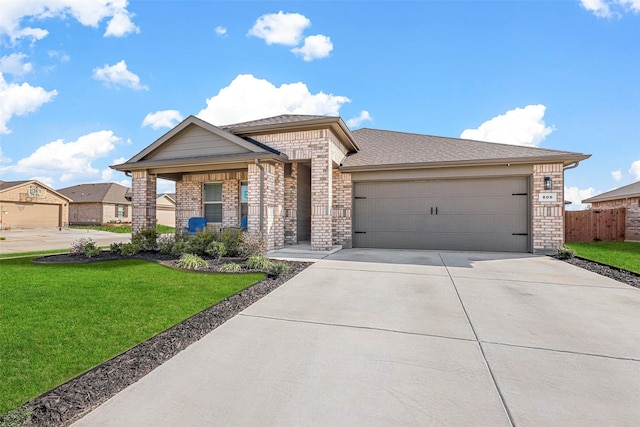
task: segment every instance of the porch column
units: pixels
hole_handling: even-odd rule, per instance
[[[532,178],[533,182],[532,207],[532,240],[534,253],[555,253],[558,249],[564,245],[564,172],[562,163],[555,164],[544,164],[534,165]],[[544,185],[545,177],[550,178],[552,183],[552,190],[545,190]],[[555,196],[555,200],[547,201],[540,197],[541,194]]]
[[[288,245],[297,244],[297,212],[298,184],[297,180],[298,174],[298,163],[293,163],[285,166],[284,189],[284,244]],[[290,166],[290,172],[287,170]]]
[[[132,171],[132,188],[133,192],[132,203],[132,233],[135,234],[147,228],[155,228],[157,219],[156,214],[156,184],[157,180],[155,175],[151,175],[146,171]]]
[[[331,248],[332,244],[332,166],[329,154],[329,145],[327,141],[318,141],[311,144],[312,153],[311,160],[311,202],[312,206],[311,219],[311,242],[312,250],[327,250]]]
[[[249,194],[248,201],[248,231],[252,233],[260,233],[261,215],[262,211],[262,234],[267,244],[267,250],[282,248],[284,244],[284,165],[280,163],[260,163],[260,165],[248,164],[248,190]],[[261,197],[261,186],[263,192]]]

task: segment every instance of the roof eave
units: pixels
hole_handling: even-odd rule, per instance
[[[281,162],[286,162],[289,158],[283,153],[278,154],[272,153],[248,153],[246,154],[239,154],[226,156],[187,158],[159,160],[128,162],[121,164],[109,166],[113,169],[122,172],[129,172],[161,167],[170,167],[174,168],[183,166],[187,167],[214,165],[221,165],[242,162],[250,162],[256,159],[261,160],[273,160]]]

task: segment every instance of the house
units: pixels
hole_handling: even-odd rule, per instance
[[[590,203],[593,209],[603,209],[626,208],[625,221],[625,241],[640,241],[640,181],[609,191],[593,197],[583,200],[582,203]]]
[[[156,199],[156,216],[157,224],[166,226],[175,227],[175,211],[176,207],[175,198],[175,193],[164,193],[158,195]]]
[[[0,181],[0,230],[8,230],[14,228],[44,228],[63,227],[68,225],[70,198],[56,191],[36,180],[25,180],[23,181]]]
[[[72,199],[69,209],[69,223],[72,225],[89,225],[113,223],[131,223],[131,196],[130,189],[119,184],[115,183],[90,183],[77,185],[57,190],[62,194]]]
[[[335,245],[346,247],[538,252],[552,252],[564,244],[564,170],[591,156],[580,153],[373,129],[350,130],[340,117],[297,115],[283,115],[226,126],[215,126],[191,115],[126,162],[112,167],[133,177],[133,232],[156,223],[156,178],[172,179],[176,184],[176,228],[184,227],[190,217],[204,216],[211,227],[237,226],[246,221],[249,232],[262,233],[270,250],[309,240],[314,250],[325,250]]]

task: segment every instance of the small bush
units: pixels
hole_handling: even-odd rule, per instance
[[[114,253],[124,256],[132,256],[137,254],[140,252],[140,248],[138,245],[131,243],[125,243],[119,242],[121,243],[114,243],[110,245],[110,250]]]
[[[205,252],[209,255],[218,258],[225,256],[226,252],[227,252],[224,243],[217,241],[213,241],[207,246]]]
[[[218,236],[217,232],[211,230],[207,228],[202,230],[198,230],[196,234],[192,236],[189,236],[188,241],[191,252],[192,253],[200,255],[204,255],[208,246],[213,242],[217,240]]]
[[[184,254],[190,253],[190,248],[189,244],[186,240],[180,239],[179,241],[177,238],[173,246],[171,247],[170,252],[171,254],[176,256],[180,256]]]
[[[91,258],[98,255],[101,251],[101,249],[100,248],[96,246],[94,242],[90,242],[85,245],[83,249],[83,253],[87,258]]]
[[[266,252],[266,241],[261,234],[257,233],[252,233],[244,232],[241,237],[239,245],[239,250],[241,255],[245,257],[250,257],[256,255],[264,255]]]
[[[287,264],[283,262],[273,262],[270,267],[268,271],[268,274],[272,276],[276,276],[276,277],[281,275],[286,274],[290,271],[290,266]]]
[[[72,243],[68,251],[72,254],[84,254],[84,247],[90,244],[94,246],[95,248],[95,242],[90,238],[80,238]]]
[[[158,234],[155,228],[145,228],[139,232],[134,234],[131,239],[131,243],[138,246],[141,251],[151,251],[156,249],[157,243]]]
[[[227,251],[227,255],[234,257],[240,255],[240,244],[243,233],[242,230],[233,228],[227,228],[221,230],[219,240],[224,244]]]
[[[236,263],[224,263],[219,269],[220,272],[227,273],[232,273],[239,272],[241,269],[241,265]]]
[[[207,261],[196,255],[187,253],[182,255],[179,260],[177,265],[181,268],[192,270],[202,267],[204,267],[208,265]]]
[[[576,254],[574,251],[567,247],[563,247],[558,249],[557,254],[557,258],[563,260],[574,258]]]
[[[176,236],[169,234],[167,235],[163,235],[159,236],[156,242],[157,244],[158,251],[163,254],[171,254],[173,248],[176,243]]]
[[[256,270],[269,271],[272,265],[271,261],[262,255],[255,255],[248,258],[246,263],[247,268]]]

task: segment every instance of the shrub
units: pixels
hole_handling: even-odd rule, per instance
[[[157,243],[157,247],[160,253],[165,254],[171,254],[174,246],[177,240],[175,235],[168,234],[159,236],[156,242]]]
[[[85,245],[83,249],[83,253],[87,258],[91,258],[98,255],[101,251],[101,249],[100,248],[96,246],[94,242],[90,242]]]
[[[181,268],[192,270],[202,267],[204,267],[208,265],[207,261],[196,255],[187,253],[181,256],[177,264]]]
[[[267,273],[271,276],[276,276],[276,277],[281,275],[286,274],[290,271],[290,266],[287,264],[283,262],[273,262]]]
[[[272,265],[271,261],[262,255],[254,255],[249,257],[246,263],[247,268],[256,270],[269,271]]]
[[[261,234],[257,233],[252,233],[244,232],[241,237],[239,245],[239,250],[241,255],[245,257],[250,257],[256,255],[264,255],[266,252],[266,241]]]
[[[156,249],[157,243],[158,234],[155,228],[143,228],[140,232],[133,234],[131,239],[131,243],[138,246],[141,251],[151,251]]]
[[[563,260],[574,258],[576,254],[574,251],[567,247],[563,246],[563,247],[559,248],[557,252],[557,258]]]
[[[95,242],[90,238],[80,238],[72,243],[68,251],[72,254],[84,254],[84,247],[90,244],[94,246],[95,248]]]
[[[220,272],[227,273],[233,273],[238,272],[242,269],[241,268],[240,264],[234,263],[224,263],[219,269]]]
[[[184,254],[190,253],[190,247],[187,241],[182,239],[176,239],[176,240],[173,246],[171,247],[170,252],[171,254],[176,256],[180,256]]]
[[[224,257],[223,256],[227,253],[224,243],[217,241],[213,241],[206,247],[205,252],[211,256],[218,258]]]
[[[29,407],[22,406],[3,414],[5,415],[0,416],[0,427],[20,427],[24,426],[33,413],[33,409]]]
[[[135,255],[140,252],[140,248],[138,245],[131,243],[124,243],[114,243],[110,245],[110,250],[114,253],[119,254],[123,256],[131,256]]]
[[[231,228],[226,228],[221,230],[220,234],[219,239],[225,246],[228,255],[234,257],[240,255],[240,244],[243,232],[239,229]]]
[[[198,230],[196,234],[188,238],[189,248],[190,246],[190,252],[196,254],[201,255],[205,254],[208,246],[213,242],[217,240],[218,233],[206,228],[202,230]]]

